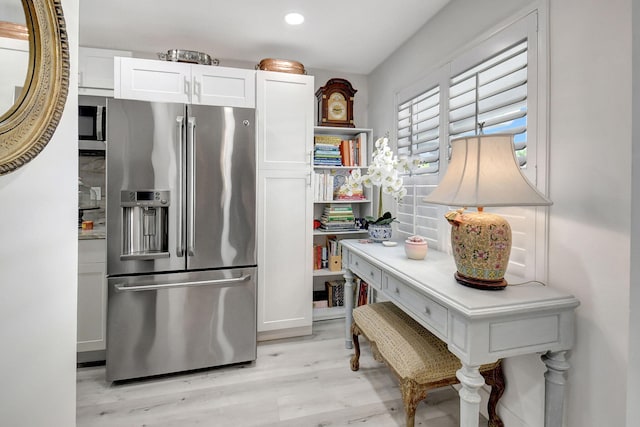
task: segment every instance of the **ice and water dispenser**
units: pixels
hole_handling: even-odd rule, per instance
[[[170,192],[155,190],[143,191],[123,190],[121,194],[122,230],[122,252],[121,259],[141,260],[168,257],[168,222],[170,199]]]

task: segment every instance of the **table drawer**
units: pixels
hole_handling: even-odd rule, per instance
[[[349,267],[351,271],[359,276],[363,280],[372,286],[375,290],[380,290],[382,282],[382,271],[356,254],[350,253],[350,258]]]
[[[447,330],[448,316],[447,308],[419,293],[407,285],[392,276],[385,274],[383,281],[383,290],[389,297],[408,309],[413,316],[429,325],[442,335],[442,338],[446,338],[448,334]]]

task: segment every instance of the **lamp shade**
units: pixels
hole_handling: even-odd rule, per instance
[[[513,136],[509,134],[487,134],[458,138],[451,141],[452,150],[450,163],[444,177],[436,189],[423,200],[425,202],[452,206],[473,207],[550,205],[553,203],[537,190],[522,173],[515,156],[513,145]]]

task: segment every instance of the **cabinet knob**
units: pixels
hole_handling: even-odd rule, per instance
[[[431,312],[428,306],[425,306],[425,311],[424,309],[425,314],[429,315],[430,317]]]
[[[398,294],[400,293],[400,291],[398,287],[395,288],[395,293]]]

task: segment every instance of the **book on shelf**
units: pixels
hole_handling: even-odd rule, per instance
[[[335,145],[336,146],[340,144],[342,139],[340,136],[326,135],[315,135],[314,138],[314,143],[319,144],[331,145]]]
[[[367,304],[369,300],[369,285],[363,280],[357,277],[355,279],[355,287],[357,294],[356,306],[359,306]]]
[[[338,280],[325,281],[325,287],[327,291],[328,306],[333,307],[344,306],[344,282],[343,278]]]
[[[330,204],[324,209],[328,208],[331,212],[352,212],[353,210],[352,206],[349,204]]]
[[[367,162],[367,133],[363,132],[356,136],[355,140],[357,155],[358,166],[366,166]]]

